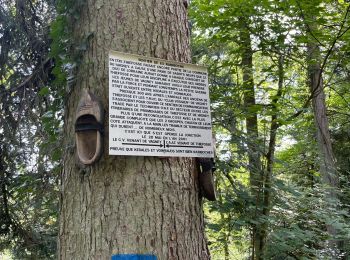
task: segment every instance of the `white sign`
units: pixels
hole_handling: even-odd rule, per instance
[[[182,63],[115,52],[109,52],[109,155],[157,156],[196,157],[213,157],[213,151],[207,71],[205,67]]]

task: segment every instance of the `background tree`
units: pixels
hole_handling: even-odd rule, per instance
[[[53,78],[51,74],[53,62],[48,56],[50,43],[49,38],[49,25],[54,17],[54,3],[50,1],[0,1],[0,145],[0,251],[10,250],[17,259],[41,259],[54,257],[56,250],[57,227],[56,223],[57,211],[57,150],[52,144],[58,134],[58,115],[50,112],[57,102],[54,98],[54,92],[49,95],[49,83]]]
[[[326,257],[334,257],[334,250],[327,248],[326,239],[347,239],[346,231],[336,237],[325,231],[331,222],[341,230],[346,230],[346,218],[340,215],[341,210],[335,208],[338,204],[335,199],[333,206],[319,203],[319,207],[310,207],[317,200],[325,200],[327,188],[319,177],[321,173],[318,158],[322,158],[321,154],[315,153],[314,127],[307,122],[311,119],[311,102],[316,96],[309,92],[307,77],[308,64],[312,64],[306,51],[308,44],[315,40],[321,46],[320,57],[324,77],[329,80],[327,85],[337,89],[332,66],[340,66],[342,55],[336,55],[334,50],[343,47],[343,40],[347,39],[348,24],[347,19],[347,4],[342,2],[315,1],[306,3],[297,1],[204,1],[194,1],[193,16],[194,20],[195,52],[197,59],[210,67],[214,123],[221,140],[222,155],[218,173],[222,173],[229,180],[231,192],[225,191],[227,202],[211,206],[221,212],[232,212],[230,228],[237,227],[243,237],[247,228],[252,231],[251,249],[249,254],[253,259],[283,257]],[[255,110],[244,110],[244,98],[247,94],[244,88],[244,65],[240,63],[242,51],[239,47],[242,31],[242,22],[248,21],[247,31],[252,45],[245,43],[242,49],[251,47],[253,53],[250,72],[254,81]],[[250,142],[257,146],[261,157],[261,188],[259,194],[263,199],[262,204],[258,203],[253,193],[249,196],[241,192],[243,187],[249,188],[244,172],[249,173],[249,153],[253,151]],[[294,169],[295,172],[309,176],[303,182],[297,181],[288,167],[294,164],[292,157],[280,157],[287,155],[280,149],[292,152],[298,151],[288,147],[295,142],[296,147],[303,143],[308,148],[307,152],[298,149],[301,160],[295,165],[305,164],[306,168]],[[243,125],[241,119],[253,112],[257,114],[258,139],[248,138],[248,129]],[[310,31],[310,24],[305,26],[305,14],[310,14],[319,13],[316,23],[320,30]],[[311,209],[307,212],[314,223],[295,220],[304,209]],[[262,231],[260,249],[256,250],[257,246],[254,228],[260,225]],[[216,232],[229,226],[212,219]],[[242,199],[250,203],[251,210],[242,210],[247,205],[239,203]],[[280,218],[290,211],[298,215],[291,218]],[[303,197],[302,201],[309,207],[303,207],[296,201],[298,196]],[[230,244],[229,235],[227,240],[216,241],[216,243]],[[290,236],[299,238],[290,240],[285,238]],[[304,139],[310,135],[307,146]],[[303,129],[303,135],[296,134]],[[252,217],[255,211],[259,217]],[[222,180],[220,185],[227,186]],[[287,159],[280,163],[281,158]],[[338,252],[338,257],[343,254]],[[234,92],[235,98],[231,98]]]

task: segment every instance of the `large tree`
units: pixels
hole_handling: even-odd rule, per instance
[[[191,158],[170,158],[123,156],[108,156],[108,127],[105,122],[105,149],[101,160],[91,166],[83,166],[77,163],[74,134],[75,113],[83,88],[87,89],[102,99],[104,109],[108,110],[108,51],[113,50],[184,62],[190,62],[189,41],[189,31],[187,17],[187,1],[177,0],[170,0],[155,2],[150,0],[134,1],[121,0],[117,1],[102,0],[98,1],[87,0],[85,4],[78,0],[68,11],[73,14],[72,39],[73,44],[71,50],[79,50],[79,60],[78,69],[74,70],[75,82],[67,99],[64,130],[66,150],[62,175],[60,214],[59,259],[110,259],[111,255],[124,253],[153,254],[160,259],[209,259],[204,233],[202,207],[198,191],[197,170],[195,160]]]

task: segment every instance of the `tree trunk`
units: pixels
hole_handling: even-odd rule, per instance
[[[320,62],[320,51],[318,45],[309,42],[308,47],[309,63],[308,67],[310,90],[312,97],[312,104],[316,131],[316,135],[319,151],[319,160],[320,172],[323,182],[326,187],[326,207],[333,207],[337,199],[336,189],[338,185],[338,179],[335,166],[335,159],[332,147],[329,129],[328,118],[327,119],[325,97],[322,74]],[[331,225],[327,225],[327,230],[330,236],[333,237],[329,242],[331,247],[335,247],[336,243],[333,239],[336,234],[336,229]]]
[[[284,83],[284,59],[282,54],[280,54],[278,60],[278,88],[276,94],[272,98],[271,103],[272,107],[272,111],[270,130],[270,136],[267,155],[266,156],[266,170],[264,184],[264,192],[263,209],[262,214],[265,219],[270,215],[271,203],[271,196],[273,176],[275,157],[276,143],[277,135],[277,131],[280,125],[278,123],[278,102],[282,95],[282,91]],[[263,245],[262,249],[264,249],[268,233],[268,222],[264,220],[261,230],[263,242],[262,241]]]
[[[258,149],[258,139],[259,135],[258,130],[258,124],[257,115],[255,107],[255,95],[253,69],[253,53],[250,36],[245,19],[241,17],[240,39],[242,58],[243,85],[244,97],[244,103],[246,118],[247,141],[250,178],[250,183],[252,194],[255,198],[256,206],[256,211],[254,214],[253,219],[256,224],[253,225],[253,250],[252,259],[259,259],[262,254],[263,246],[263,239],[261,231],[261,226],[258,220],[261,214],[261,209],[263,196],[262,193],[263,177],[261,165],[261,156]]]
[[[187,15],[186,7],[182,0],[147,1],[129,1],[125,0],[115,1],[102,0],[96,1],[88,0],[81,10],[80,17],[74,24],[74,41],[88,40],[88,47],[83,56],[82,63],[77,72],[76,83],[67,103],[65,114],[65,147],[72,147],[65,153],[62,179],[60,213],[59,259],[110,259],[113,254],[154,254],[159,259],[210,259],[205,239],[202,208],[198,192],[197,172],[193,158],[171,158],[124,156],[108,156],[108,124],[105,123],[104,153],[100,161],[91,166],[82,167],[77,164],[74,136],[74,117],[82,89],[87,88],[102,99],[105,109],[108,109],[108,51],[113,50],[185,62],[190,61]]]

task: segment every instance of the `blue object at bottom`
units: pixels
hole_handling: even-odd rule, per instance
[[[112,260],[157,260],[157,257],[154,255],[149,255],[131,254],[119,254],[117,255],[113,255],[111,259]]]

